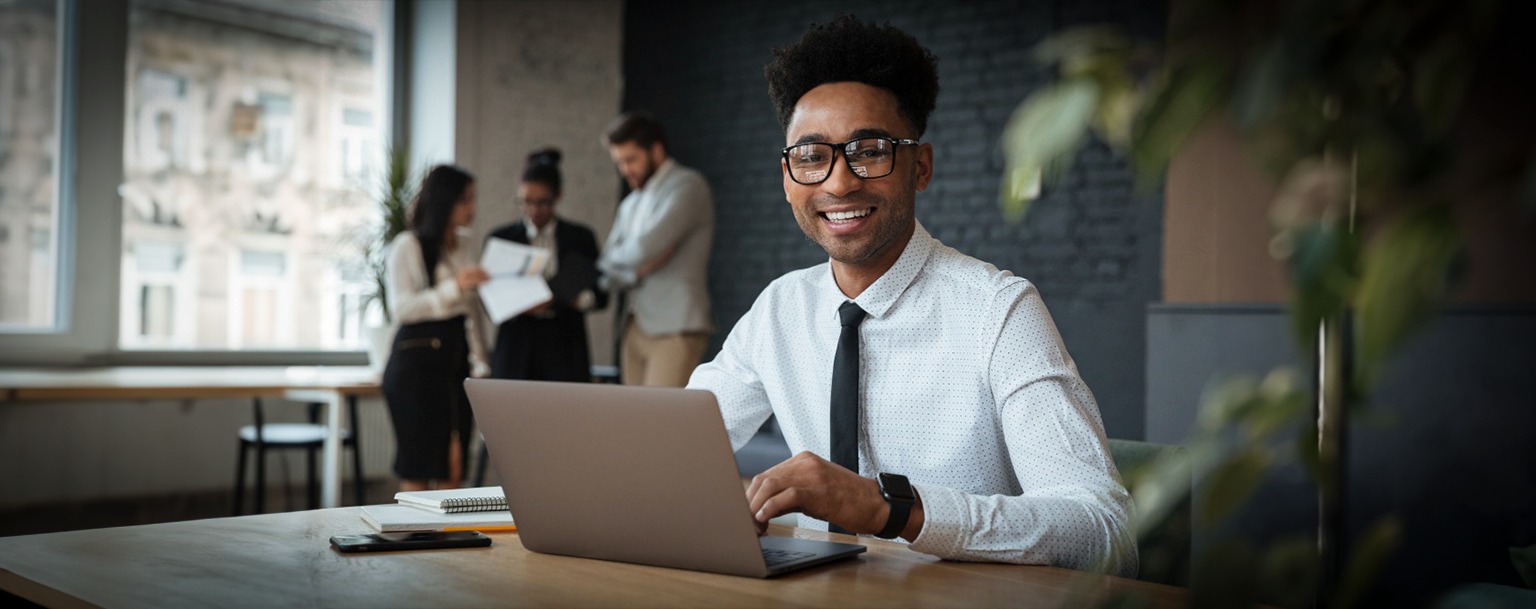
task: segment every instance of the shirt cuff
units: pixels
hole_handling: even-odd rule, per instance
[[[451,279],[438,283],[435,287],[435,291],[438,292],[444,303],[450,303],[455,301],[460,298],[462,294],[456,279]]]
[[[965,503],[964,494],[955,489],[925,485],[912,485],[921,499],[924,515],[924,524],[918,535],[909,546],[912,550],[941,557],[958,555],[971,528]]]

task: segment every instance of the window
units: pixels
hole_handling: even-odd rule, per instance
[[[228,0],[214,3],[137,0],[131,3],[128,38],[124,183],[119,190],[124,205],[119,344],[125,349],[224,350],[355,350],[363,347],[362,309],[368,287],[359,271],[366,237],[377,221],[369,178],[379,173],[388,82],[381,81],[388,56],[383,29],[391,4],[368,0],[315,2]]]
[[[60,221],[59,186],[60,90],[60,8],[58,0],[13,0],[0,3],[0,332],[51,332],[59,330]]]

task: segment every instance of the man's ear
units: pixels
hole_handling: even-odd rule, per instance
[[[928,143],[923,143],[918,146],[916,162],[916,191],[924,191],[932,178],[933,166],[933,152],[932,145]]]
[[[667,158],[667,154],[665,146],[660,142],[654,142],[651,146],[650,151],[652,159],[658,164]]]
[[[790,190],[795,184],[792,180],[788,170],[786,161],[781,157],[780,160],[781,175],[786,204],[787,203],[793,204],[789,197]]]

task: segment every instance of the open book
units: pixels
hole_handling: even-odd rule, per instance
[[[360,516],[366,522],[381,532],[420,531],[448,531],[467,530],[490,531],[516,531],[514,519],[507,510],[458,513],[449,514],[439,513],[399,504],[378,505],[362,506]]]
[[[461,512],[509,510],[502,488],[498,486],[418,491],[404,491],[396,493],[395,498],[398,503],[443,514]]]

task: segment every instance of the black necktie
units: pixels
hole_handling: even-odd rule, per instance
[[[868,314],[851,300],[840,306],[839,312],[842,328],[833,364],[832,388],[830,405],[831,447],[831,461],[855,473],[859,473],[858,448],[859,395],[859,382],[860,362],[858,326]],[[850,532],[832,524],[829,530],[839,533]]]

